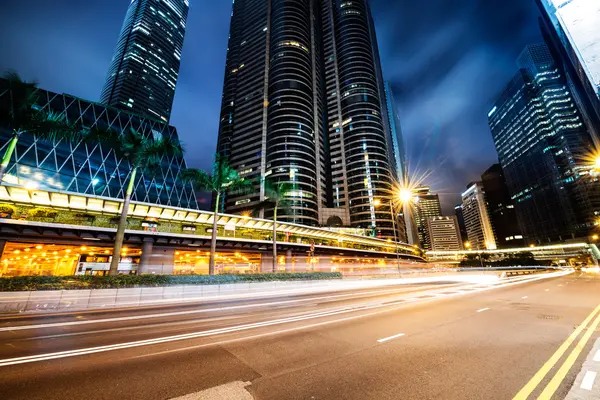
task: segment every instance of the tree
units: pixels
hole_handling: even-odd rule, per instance
[[[266,199],[259,204],[256,208],[262,208],[273,207],[273,257],[272,272],[276,272],[277,266],[277,214],[279,209],[289,208],[290,204],[288,198],[291,192],[295,190],[296,186],[295,184],[288,182],[276,182],[271,180],[265,179],[265,195]]]
[[[24,82],[16,72],[7,72],[2,77],[8,81],[9,101],[8,107],[0,109],[0,120],[3,125],[11,130],[12,134],[2,158],[0,165],[0,185],[2,181],[19,139],[24,134],[33,134],[40,140],[52,142],[66,141],[71,142],[79,142],[82,137],[81,130],[66,121],[65,115],[46,110],[41,110],[36,107],[37,97],[37,82]]]
[[[163,136],[157,139],[153,137],[147,137],[133,129],[129,129],[121,134],[113,129],[96,127],[89,132],[85,137],[86,142],[93,144],[98,143],[104,147],[113,150],[117,157],[129,164],[129,180],[127,185],[115,240],[109,274],[118,275],[118,266],[124,238],[124,233],[127,222],[127,216],[136,177],[138,172],[145,172],[152,173],[160,164],[162,158],[179,156],[183,155],[183,150],[179,141],[167,136]]]
[[[236,170],[230,166],[227,158],[220,155],[216,155],[211,174],[201,170],[195,169],[187,169],[181,172],[180,178],[184,181],[191,183],[196,190],[203,191],[208,191],[216,195],[214,208],[213,225],[211,240],[211,246],[209,262],[209,274],[214,276],[215,270],[215,260],[217,233],[217,223],[221,197],[225,192],[234,193],[247,192],[252,186],[251,182],[240,176]]]

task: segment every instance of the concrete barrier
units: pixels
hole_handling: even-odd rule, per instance
[[[505,278],[510,275],[542,272],[538,269],[529,269],[522,268],[509,270],[494,270],[466,271],[460,272],[456,270],[423,272],[419,273],[404,273],[401,278],[348,279],[309,281],[290,281],[246,282],[215,285],[185,285],[162,287],[127,288],[119,289],[65,290],[9,292],[0,292],[0,313],[43,312],[145,306],[178,303],[221,300],[226,299],[247,299],[288,295],[308,294],[321,292],[338,291],[387,286],[406,285],[440,281],[473,282],[481,281],[483,276],[490,280]]]

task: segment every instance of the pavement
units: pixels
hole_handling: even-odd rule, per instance
[[[0,317],[0,399],[11,399],[263,399],[598,399],[600,364],[597,360],[600,318],[600,274],[577,272],[568,274],[543,274],[477,283],[443,282],[298,295],[167,306]]]

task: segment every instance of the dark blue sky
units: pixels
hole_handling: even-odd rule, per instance
[[[487,113],[495,98],[516,70],[515,59],[526,44],[541,40],[537,23],[538,12],[534,0],[370,0],[376,24],[384,75],[392,84],[398,107],[412,169],[432,172],[428,183],[443,194],[442,201],[446,210],[459,201],[459,194],[470,180],[474,180],[497,159],[487,124]],[[98,101],[100,93],[129,0],[7,0],[0,5],[0,70],[15,69],[26,79],[37,79],[41,88]],[[190,167],[209,168],[215,151],[231,3],[227,0],[190,0],[191,6],[171,124],[176,126],[187,149],[186,159]]]

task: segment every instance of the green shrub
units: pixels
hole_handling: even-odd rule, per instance
[[[44,208],[34,208],[27,213],[31,217],[39,217],[52,218],[56,218],[58,215],[58,211],[52,209]]]
[[[16,207],[12,205],[2,203],[4,204],[0,204],[0,213],[7,214],[12,214],[16,213]]]
[[[36,276],[0,277],[0,291],[25,291],[58,290],[93,289],[147,287],[179,285],[208,285],[247,282],[268,281],[289,281],[335,279],[343,278],[340,272],[311,272],[309,273],[276,273],[233,275],[153,275],[149,274],[145,275],[94,276],[90,275],[68,276]]]

